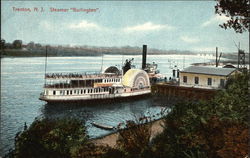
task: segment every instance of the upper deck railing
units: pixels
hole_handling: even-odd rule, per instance
[[[110,77],[114,78],[114,77],[118,78],[123,77],[119,74],[105,73],[46,73],[45,78],[48,79],[95,79],[108,78],[112,78]]]

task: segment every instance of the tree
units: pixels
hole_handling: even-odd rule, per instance
[[[28,129],[22,132],[16,136],[15,145],[15,157],[19,158],[34,157],[51,157],[55,158],[64,157],[70,157],[77,149],[80,146],[87,143],[88,137],[86,133],[86,129],[82,121],[72,119],[52,120],[45,119],[43,120],[38,120],[34,121]]]
[[[5,45],[5,40],[3,39],[1,39],[1,50],[4,49]]]
[[[232,28],[234,29],[236,33],[241,33],[246,31],[249,30],[250,21],[249,17],[250,17],[249,12],[250,4],[250,0],[217,0],[218,2],[216,6],[215,7],[215,13],[219,14],[220,15],[225,15],[226,17],[230,17],[230,18],[227,22],[220,25],[220,27],[225,28],[223,29]]]
[[[35,45],[36,44],[32,41],[27,44],[28,49],[32,49],[30,50],[34,49]]]
[[[14,41],[13,42],[13,47],[16,49],[21,49],[22,47],[22,40],[16,40]]]
[[[125,152],[126,157],[131,158],[138,157],[136,158],[140,158],[153,157],[151,156],[150,156],[152,152],[150,150],[150,145],[149,147],[151,132],[151,124],[140,124],[140,122],[137,123],[133,121],[127,121],[126,125],[126,129],[122,130],[119,131],[119,137],[117,141],[117,144],[120,149]]]

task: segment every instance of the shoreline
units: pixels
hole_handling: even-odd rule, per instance
[[[119,131],[115,131],[115,132],[96,138],[91,139],[90,142],[96,145],[97,146],[108,146],[112,148],[116,148],[116,143],[118,139],[119,135]],[[151,135],[150,140],[151,140],[157,136],[159,134],[163,132],[163,127],[161,126],[165,123],[164,122],[163,118],[159,119],[158,119],[151,122],[145,124],[150,125],[150,124],[152,125],[151,128]]]
[[[49,55],[46,57],[98,57],[102,56],[102,54],[89,55],[85,54],[87,55]],[[45,57],[44,55],[18,55],[14,56],[8,55],[1,55],[1,58],[26,58],[41,57]],[[160,54],[156,53],[148,53],[147,55],[174,55],[199,55],[197,54],[184,54],[176,53],[178,54],[172,53],[164,53]],[[123,53],[103,53],[103,55],[118,55],[117,56],[121,55],[136,56],[137,56],[142,54],[136,54],[138,53],[133,54],[127,53],[121,54]]]

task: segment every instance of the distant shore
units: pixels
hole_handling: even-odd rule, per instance
[[[83,56],[94,56],[111,55],[140,55],[143,53],[133,52],[101,52],[97,53],[89,52],[74,52],[70,53],[68,52],[66,53],[61,53],[63,54],[56,53],[58,54],[52,53],[48,53],[47,56],[50,57],[70,57],[74,56],[78,57]],[[44,57],[46,56],[45,52],[40,52],[42,51],[34,52],[36,53],[30,51],[24,50],[6,50],[3,52],[1,52],[1,56],[2,58],[7,57]],[[148,55],[196,55],[196,53],[184,53],[179,52],[179,53],[170,52],[166,53],[152,52],[148,52]]]
[[[68,47],[62,48],[53,47],[49,47],[47,51],[47,56],[50,57],[78,57],[91,56],[114,55],[139,55],[143,54],[141,48],[137,47],[120,47],[122,48],[110,47],[106,48],[100,47],[73,48]],[[42,47],[38,49],[29,49],[25,48],[21,49],[6,49],[0,50],[1,52],[1,58],[32,57],[45,57],[46,55],[46,47]],[[147,55],[196,55],[200,54],[205,55],[216,55],[212,53],[200,53],[188,51],[168,50],[148,49]],[[221,60],[220,63],[224,64],[224,65],[228,63],[233,64],[237,64],[238,58],[238,54],[236,53],[224,53],[223,55],[222,53],[222,58],[226,58],[228,60]],[[192,65],[213,65],[213,60],[209,61],[211,62],[203,63],[195,63]],[[248,58],[249,54],[247,52],[245,58],[248,59]],[[247,61],[246,59],[246,64],[248,64],[248,60]]]
[[[141,48],[137,47],[120,47],[122,48],[110,47],[106,48],[100,47],[93,47],[75,48],[67,47],[63,48],[53,47],[49,47],[47,50],[47,56],[53,57],[80,56],[102,56],[103,54],[108,55],[139,55],[143,54]],[[1,52],[1,57],[45,57],[46,55],[46,50],[45,46],[40,48],[30,49],[26,48],[18,49],[2,49]],[[194,55],[199,54],[196,52],[187,51],[171,50],[164,50],[152,49],[148,49],[147,52],[148,55]],[[203,53],[206,54],[212,54],[210,53]]]

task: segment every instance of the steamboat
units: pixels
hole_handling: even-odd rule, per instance
[[[102,73],[69,73],[65,74],[51,73],[52,74],[45,73],[45,78],[44,91],[40,95],[39,99],[45,101],[49,103],[70,102],[77,102],[94,101],[112,99],[119,99],[131,97],[142,96],[147,95],[151,93],[150,80],[149,73],[145,72],[146,66],[146,48],[144,44],[143,49],[143,56],[142,69],[136,69],[131,65],[132,59],[126,61],[121,71],[116,66],[111,66]]]

